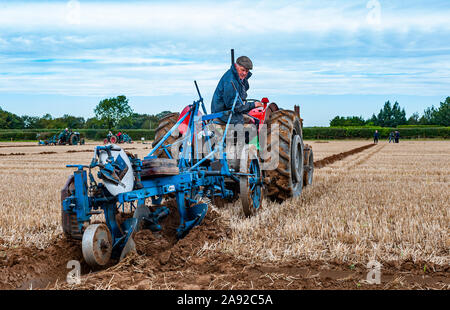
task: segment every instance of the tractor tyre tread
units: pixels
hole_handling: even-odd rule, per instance
[[[270,153],[272,149],[272,145],[277,142],[279,143],[278,150],[279,161],[278,165],[274,170],[265,170],[265,196],[272,200],[280,201],[299,195],[299,191],[294,191],[294,184],[292,179],[291,162],[291,145],[294,133],[302,138],[302,130],[300,121],[294,111],[284,110],[277,110],[272,113],[270,118],[267,123],[268,124],[267,137],[267,149]],[[272,143],[271,138],[272,138],[270,125],[276,123],[279,127],[279,137]],[[303,188],[303,178],[300,183]],[[270,156],[265,156],[264,158],[270,157]]]
[[[167,115],[160,120],[157,128],[155,131],[155,138],[152,144],[152,147],[155,147],[177,122],[179,118],[180,114],[176,112]],[[165,153],[163,149],[159,149],[153,154],[159,158],[168,158],[167,154]],[[179,137],[177,138],[172,135],[165,141],[165,144],[173,144]]]

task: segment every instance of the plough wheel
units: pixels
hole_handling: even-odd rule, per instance
[[[107,264],[111,256],[112,250],[112,239],[111,234],[107,226],[103,224],[93,224],[88,226],[83,235],[82,244],[82,250],[83,256],[86,262],[92,267],[103,266]]]
[[[155,132],[155,138],[152,144],[152,147],[155,147],[167,133],[177,122],[180,116],[180,113],[171,113],[166,116],[159,121],[159,124]],[[164,144],[169,145],[167,144],[172,144],[183,136],[176,130],[172,135],[168,137]],[[159,158],[168,158],[166,152],[161,148],[153,154]],[[172,154],[170,147],[166,150],[171,154],[172,158],[176,158],[175,154]]]
[[[267,120],[268,128],[266,137],[261,137],[261,139],[266,139],[267,146],[262,148],[262,152],[270,152],[263,157],[268,165],[265,169],[265,175],[266,195],[272,200],[283,200],[301,195],[303,186],[304,162],[303,150],[304,146],[303,144],[301,123],[299,118],[294,111],[284,110],[278,110],[271,113],[269,119]],[[277,124],[279,133],[272,138],[271,132],[274,131]]]
[[[116,136],[114,135],[110,137],[110,141],[112,145],[113,144],[117,143],[118,140]]]
[[[245,216],[251,216],[261,209],[263,195],[262,180],[262,173],[257,150],[254,145],[246,145],[243,150],[240,161],[240,173],[245,174],[240,176],[240,198]]]

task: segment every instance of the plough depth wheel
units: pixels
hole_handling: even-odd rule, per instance
[[[103,266],[107,264],[111,256],[112,250],[112,239],[111,234],[107,226],[103,224],[93,224],[88,226],[83,235],[82,242],[82,250],[83,256],[86,262],[92,267]]]
[[[245,174],[240,176],[240,198],[243,208],[244,213],[246,216],[250,216],[256,213],[261,207],[263,195],[262,182],[262,173],[257,150],[255,146],[250,144],[244,147],[241,157],[240,173]]]

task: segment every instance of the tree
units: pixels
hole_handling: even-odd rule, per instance
[[[413,113],[410,117],[407,122],[408,125],[417,125],[421,124],[419,122],[420,119],[419,114],[420,113],[416,112],[414,113]]]
[[[439,125],[446,126],[450,126],[450,97],[447,97],[445,101],[444,102],[440,102],[440,106],[439,107],[435,112],[433,116],[434,116],[434,121]]]
[[[0,128],[3,129],[20,129],[24,127],[24,121],[22,118],[15,114],[5,111],[0,108]]]
[[[56,118],[50,123],[51,128],[72,128],[70,129],[79,128],[84,128],[85,121],[83,117],[77,117],[66,114],[61,117]]]
[[[109,130],[115,128],[118,123],[124,118],[132,116],[133,111],[128,104],[128,99],[122,95],[117,97],[105,99],[99,102],[99,103],[94,110],[96,117],[106,124]]]
[[[384,127],[390,127],[390,126],[392,119],[392,109],[390,101],[386,101],[382,109],[380,111],[377,116],[377,120],[376,125],[378,125]]]
[[[24,115],[22,117],[24,124],[24,128],[29,129],[37,129],[40,127],[38,126],[40,118],[37,116],[30,116]]]
[[[160,119],[166,116],[167,115],[173,113],[170,111],[163,111],[159,113],[155,116],[159,119]]]
[[[401,109],[399,103],[396,101],[393,106],[392,111],[393,118],[392,122],[393,126],[391,127],[396,127],[399,125],[403,125],[407,123],[406,114],[404,109],[405,108]]]
[[[158,120],[157,116],[153,115],[143,114],[133,113],[130,117],[124,118],[119,122],[118,127],[124,129],[149,129],[153,128],[158,125]]]
[[[363,126],[367,123],[366,122],[362,117],[363,116],[357,117],[358,116],[343,117],[337,116],[330,121],[330,126],[333,127],[337,127],[356,126]]]
[[[423,125],[435,125],[437,124],[435,118],[436,110],[434,106],[430,107],[428,107],[428,108],[424,110],[424,114],[423,115],[420,119],[420,124]]]
[[[95,117],[91,117],[93,118],[88,118],[85,123],[84,128],[89,129],[100,129],[104,128],[104,123],[99,119]]]
[[[399,125],[403,125],[407,123],[406,117],[406,113],[404,109],[405,108],[401,109],[399,103],[396,101],[392,107],[390,101],[387,101],[376,117],[374,118],[375,114],[370,121],[373,121],[375,125],[383,127],[396,127]]]

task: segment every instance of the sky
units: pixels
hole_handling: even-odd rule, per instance
[[[100,100],[121,95],[127,96],[130,105],[136,113],[155,114],[165,110],[178,111],[198,98],[194,85],[197,80],[208,108],[217,83],[230,65],[230,49],[234,47],[236,56],[245,55],[251,58],[254,66],[247,97],[258,99],[266,97],[287,110],[299,105],[305,126],[327,126],[334,116],[361,116],[366,119],[379,111],[387,100],[396,101],[405,109],[408,117],[415,111],[422,115],[424,109],[433,105],[437,107],[450,93],[450,1],[387,0],[305,1],[89,1],[0,1],[0,108],[17,114],[40,116],[49,113],[55,117],[67,114],[88,118],[94,116],[93,110]]]

